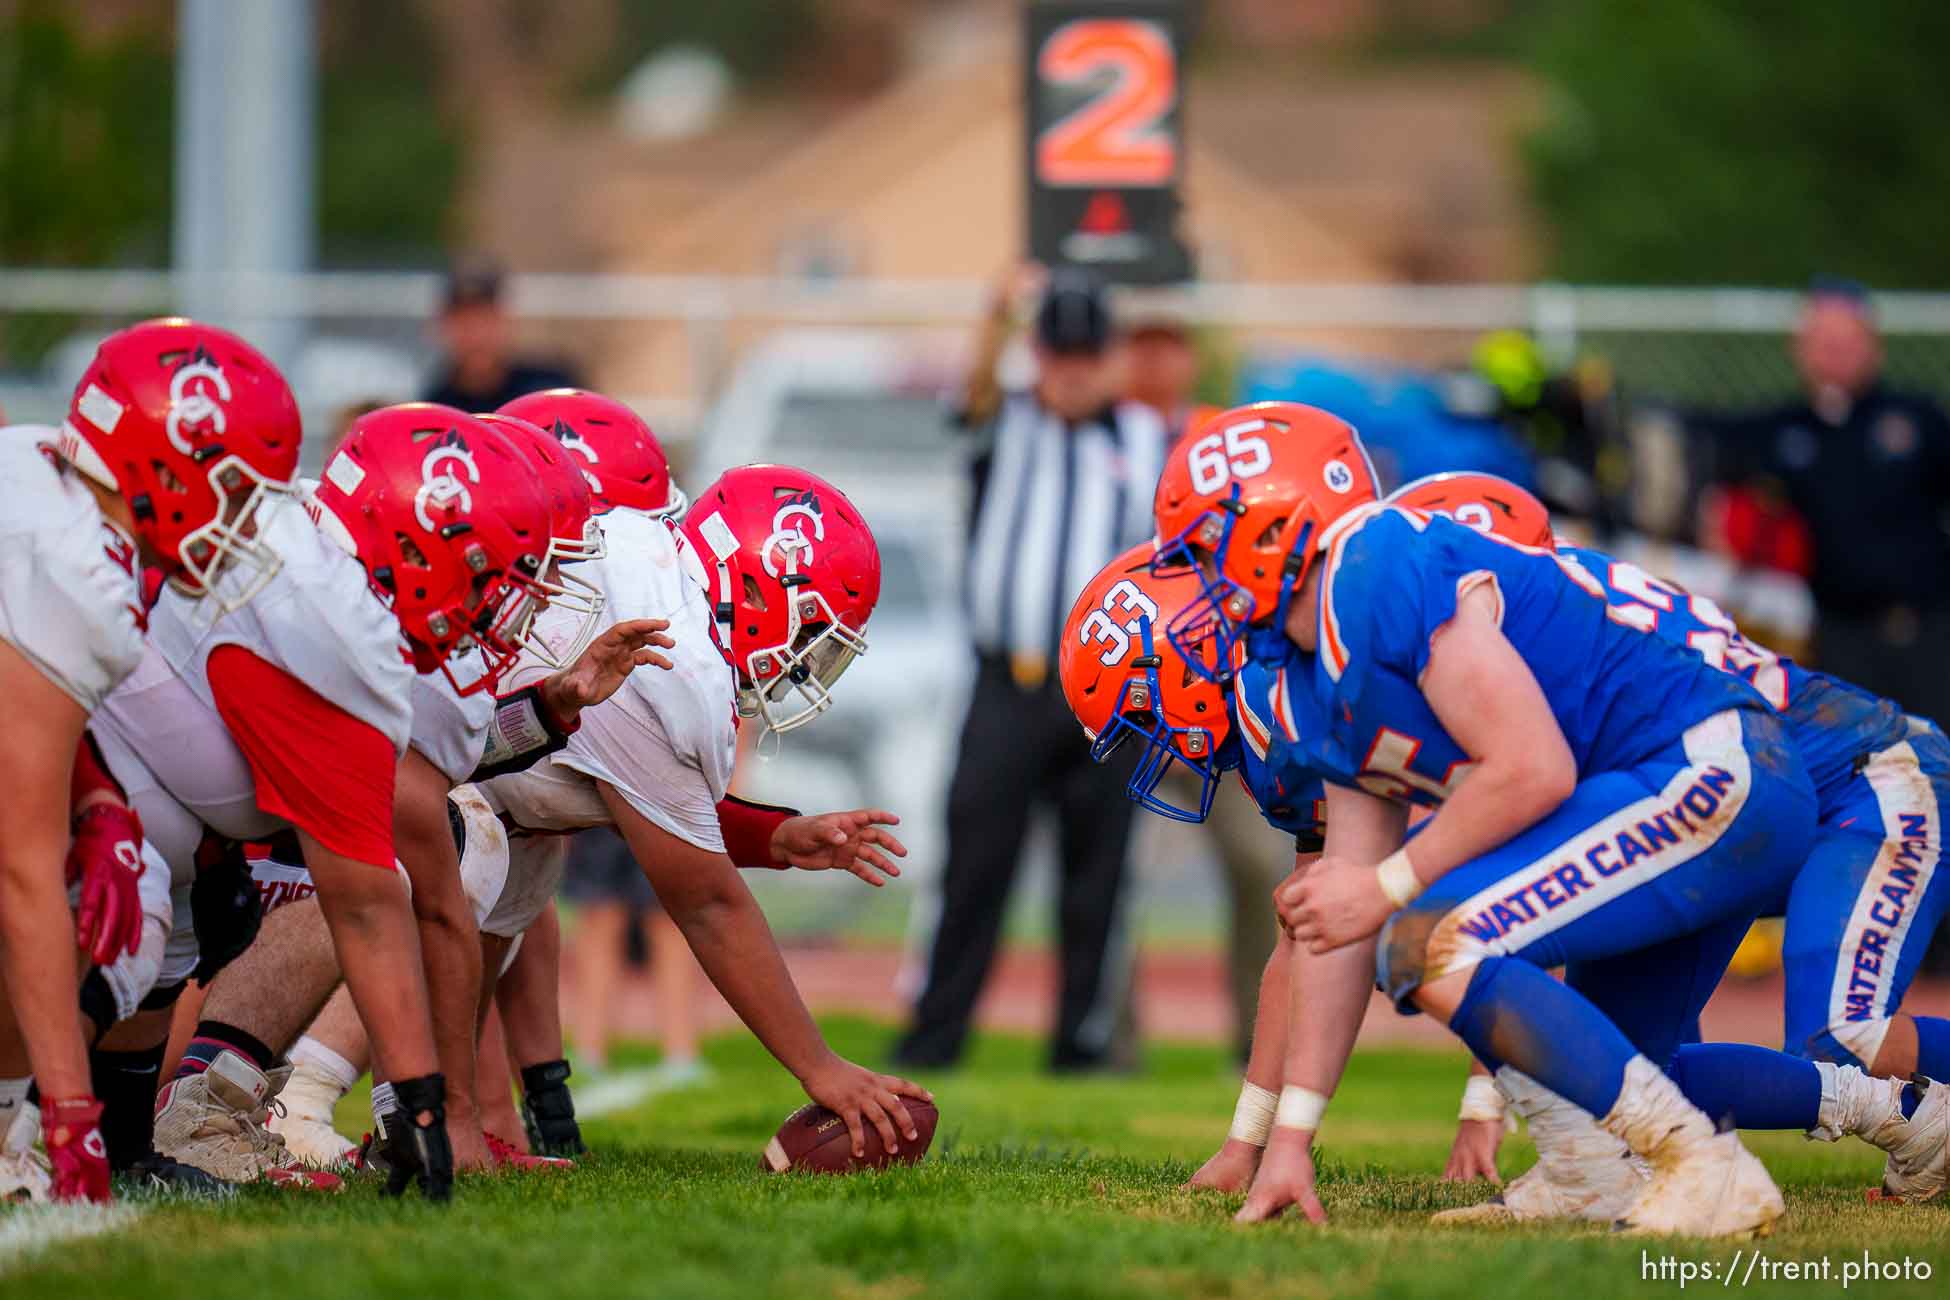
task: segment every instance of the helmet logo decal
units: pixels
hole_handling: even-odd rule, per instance
[[[1338,494],[1344,495],[1352,491],[1355,484],[1355,474],[1344,461],[1337,459],[1329,459],[1323,468],[1323,480],[1328,488]]]
[[[1466,502],[1456,507],[1453,512],[1437,512],[1448,514],[1458,523],[1480,533],[1487,535],[1494,533],[1494,518],[1488,506],[1480,502]]]
[[[194,449],[184,430],[186,425],[192,429],[208,428],[210,432],[220,435],[226,431],[227,415],[221,403],[231,400],[233,390],[222,371],[208,354],[199,350],[191,360],[172,375],[169,391],[170,406],[165,423],[165,434],[171,445],[186,456]]]
[[[600,462],[600,457],[595,449],[570,425],[563,419],[558,418],[550,431],[557,440],[574,453],[583,457],[593,464]]]
[[[1128,656],[1133,636],[1138,635],[1141,618],[1157,623],[1160,611],[1154,601],[1129,579],[1122,579],[1108,589],[1099,608],[1090,613],[1079,628],[1078,638],[1081,644],[1108,644],[1100,659],[1105,666],[1114,666]],[[1121,623],[1112,617],[1112,611],[1120,611],[1128,615]]]
[[[814,555],[813,540],[824,541],[824,523],[819,500],[815,494],[806,491],[785,499],[776,512],[772,524],[773,530],[759,551],[766,573],[775,579],[781,576],[781,569],[774,563],[774,550],[779,553],[779,564],[789,573],[801,569],[800,558],[810,562]],[[813,537],[809,538],[796,521],[802,519],[811,520]]]
[[[480,472],[471,452],[458,435],[451,435],[427,453],[422,465],[422,483],[414,498],[414,515],[421,527],[430,532],[436,528],[428,513],[429,504],[444,507],[458,503],[457,508],[464,513],[474,509],[467,482],[480,483]],[[453,471],[456,464],[466,473],[466,483]]]

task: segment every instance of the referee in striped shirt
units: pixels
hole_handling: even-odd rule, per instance
[[[1055,671],[1064,620],[1078,592],[1105,564],[1152,532],[1152,500],[1167,440],[1162,420],[1141,404],[1120,402],[1110,314],[1100,287],[1072,271],[1051,275],[1035,317],[1036,383],[1026,391],[1002,392],[994,369],[1012,329],[1012,303],[1023,272],[998,289],[978,339],[977,356],[956,423],[974,443],[972,534],[964,586],[978,669],[948,801],[949,847],[925,988],[896,1056],[905,1067],[946,1066],[959,1058],[996,946],[1033,806],[1046,803],[1060,819],[1059,926],[1062,989],[1049,1064],[1060,1071],[1125,1065],[1111,1050],[1129,989],[1131,954],[1123,918],[1127,851],[1133,806],[1124,796],[1125,767],[1091,763],[1084,734],[1064,701]]]

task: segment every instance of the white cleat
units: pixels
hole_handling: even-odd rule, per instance
[[[22,1104],[4,1136],[0,1136],[0,1203],[35,1203],[51,1201],[51,1168],[40,1146],[41,1128],[39,1106]]]
[[[267,1129],[282,1140],[290,1155],[311,1168],[343,1172],[351,1170],[358,1147],[338,1132],[329,1119],[288,1111],[282,1114],[273,1113],[266,1124]]]
[[[1538,1163],[1482,1203],[1436,1213],[1430,1222],[1442,1225],[1500,1224],[1565,1219],[1612,1223],[1630,1206],[1649,1178],[1647,1167],[1629,1152],[1621,1140],[1600,1126],[1588,1113],[1507,1065],[1496,1074],[1496,1084],[1515,1112],[1525,1118],[1538,1151]]]
[[[283,1140],[290,1153],[307,1166],[338,1172],[350,1171],[359,1146],[343,1137],[333,1125],[333,1111],[344,1090],[332,1079],[307,1061],[294,1065],[290,1077],[276,1096],[282,1107],[274,1107],[265,1127]]]
[[[170,1080],[158,1094],[154,1138],[157,1151],[231,1183],[263,1182],[335,1191],[340,1181],[333,1175],[297,1169],[283,1139],[266,1128],[276,1096],[290,1074],[289,1067],[264,1073],[236,1052],[225,1050],[203,1072]]]
[[[1539,1162],[1482,1203],[1438,1212],[1430,1222],[1441,1225],[1476,1225],[1574,1219],[1612,1224],[1624,1213],[1648,1182],[1645,1165],[1627,1153],[1584,1162],[1568,1169],[1557,1162],[1546,1162],[1540,1154]]]
[[[1701,1141],[1665,1143],[1651,1158],[1653,1174],[1633,1204],[1620,1216],[1619,1229],[1631,1235],[1680,1235],[1705,1238],[1766,1236],[1785,1209],[1783,1198],[1760,1161],[1744,1148],[1735,1132],[1727,1131]]]
[[[1888,1152],[1881,1191],[1884,1197],[1910,1202],[1928,1202],[1943,1195],[1950,1158],[1950,1085],[1925,1079],[1919,1075],[1914,1082],[1922,1096],[1911,1118],[1903,1119],[1899,1104],[1892,1116],[1861,1137]]]

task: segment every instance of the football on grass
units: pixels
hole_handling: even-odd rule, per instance
[[[854,1159],[847,1127],[837,1113],[811,1102],[789,1116],[768,1143],[762,1157],[762,1168],[772,1172],[802,1171],[839,1174],[917,1162],[926,1154],[934,1137],[939,1116],[933,1103],[904,1097],[903,1102],[917,1130],[918,1140],[900,1138],[897,1153],[886,1152],[878,1130],[870,1121],[865,1126],[865,1157]]]

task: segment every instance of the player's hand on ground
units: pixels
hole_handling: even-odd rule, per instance
[[[1394,906],[1381,889],[1374,868],[1334,857],[1323,857],[1309,872],[1289,878],[1276,893],[1276,907],[1288,935],[1315,953],[1325,953],[1376,934],[1393,914]]]
[[[1246,1202],[1234,1217],[1237,1223],[1258,1223],[1279,1217],[1289,1208],[1297,1207],[1312,1223],[1323,1223],[1327,1217],[1315,1191],[1315,1172],[1311,1149],[1311,1135],[1301,1130],[1276,1127],[1263,1156]]]
[[[1466,1182],[1481,1178],[1499,1186],[1502,1182],[1496,1166],[1496,1156],[1505,1131],[1503,1120],[1465,1120],[1460,1121],[1450,1156],[1442,1176],[1444,1181]]]
[[[144,867],[141,855],[142,830],[134,813],[122,805],[104,802],[92,806],[77,818],[67,860],[67,876],[81,885],[77,917],[77,940],[93,964],[106,967],[124,953],[134,954],[139,947],[144,924],[139,885]]]
[[[661,619],[637,619],[618,622],[593,639],[572,664],[558,671],[544,684],[544,694],[558,721],[566,725],[572,724],[580,710],[601,703],[611,697],[637,668],[652,665],[669,671],[674,663],[659,650],[674,648],[675,641],[667,633],[669,621]]]
[[[826,1062],[801,1081],[809,1098],[839,1115],[847,1126],[854,1158],[864,1158],[866,1152],[865,1135],[868,1124],[878,1130],[885,1152],[895,1153],[901,1140],[918,1140],[919,1132],[904,1106],[903,1096],[932,1102],[932,1093],[919,1085],[893,1075],[878,1074],[831,1054]]]
[[[1260,1165],[1263,1149],[1248,1142],[1228,1137],[1219,1150],[1208,1159],[1184,1186],[1189,1189],[1212,1190],[1231,1193],[1249,1189]]]
[[[105,1203],[111,1199],[110,1172],[104,1140],[99,1129],[104,1106],[91,1095],[57,1100],[43,1100],[41,1106],[43,1139],[50,1167],[52,1197],[57,1201],[82,1201]]]
[[[885,828],[899,825],[900,817],[883,809],[865,809],[787,818],[774,830],[770,845],[773,861],[801,870],[844,870],[876,888],[902,873],[893,859],[907,856],[904,844]]]

